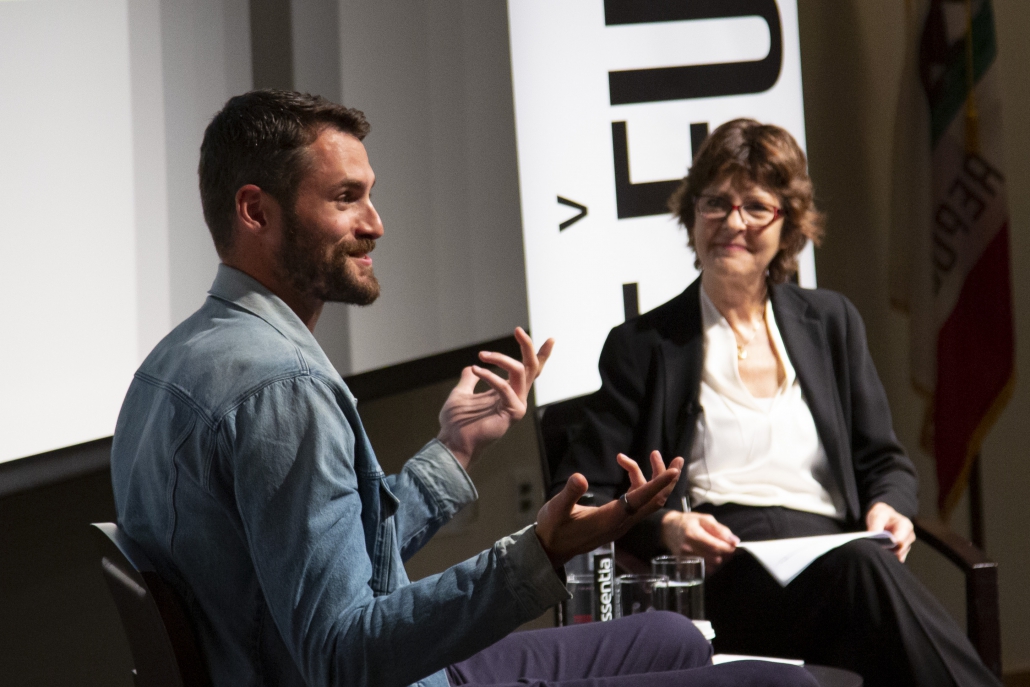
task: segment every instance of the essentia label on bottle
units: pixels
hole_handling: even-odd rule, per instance
[[[596,602],[594,612],[594,621],[609,621],[613,619],[613,584],[614,564],[612,551],[609,549],[602,552],[593,553],[593,562],[595,593]]]

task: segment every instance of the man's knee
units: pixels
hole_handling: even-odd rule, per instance
[[[646,623],[649,630],[666,637],[683,636],[693,637],[700,634],[691,620],[680,614],[668,611],[654,611],[630,617],[637,618],[642,622]]]
[[[648,670],[672,670],[697,667],[709,662],[712,651],[711,645],[701,634],[689,619],[679,614],[665,611],[655,611],[627,617],[616,622],[626,623],[625,630],[618,631],[634,634],[634,644],[640,647],[647,655]]]

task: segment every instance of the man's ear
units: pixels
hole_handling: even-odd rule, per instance
[[[267,225],[269,220],[268,213],[268,198],[260,188],[252,184],[241,186],[236,192],[234,205],[235,211],[234,223],[238,229],[248,233],[261,233]]]
[[[259,255],[273,255],[281,239],[282,221],[282,212],[277,200],[256,185],[249,184],[240,187],[235,194],[231,244],[224,254],[220,253],[223,262],[247,271],[248,260]]]

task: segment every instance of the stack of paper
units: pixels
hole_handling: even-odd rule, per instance
[[[786,586],[814,561],[831,550],[856,539],[867,538],[882,540],[885,546],[894,546],[896,542],[893,536],[886,532],[855,532],[836,535],[826,535],[741,543],[736,547],[751,553],[782,586]]]
[[[716,635],[713,627],[710,621],[706,620],[692,620],[692,622],[702,634],[704,638],[710,642]]]

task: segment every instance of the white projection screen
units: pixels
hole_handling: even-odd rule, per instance
[[[688,168],[692,152],[710,130],[731,119],[745,116],[783,126],[805,146],[799,39],[796,0],[692,0],[686,3],[644,0],[508,0],[521,201],[530,322],[535,338],[555,337],[558,342],[546,372],[536,383],[536,402],[543,405],[598,389],[597,359],[609,329],[625,320],[624,285],[635,285],[642,313],[674,297],[696,277],[693,254],[686,246],[686,235],[666,211],[664,202]],[[814,263],[811,246],[802,254],[800,282],[814,287]]]
[[[127,0],[0,0],[0,261],[0,445],[0,463],[112,434],[119,405],[138,362],[131,114]]]

